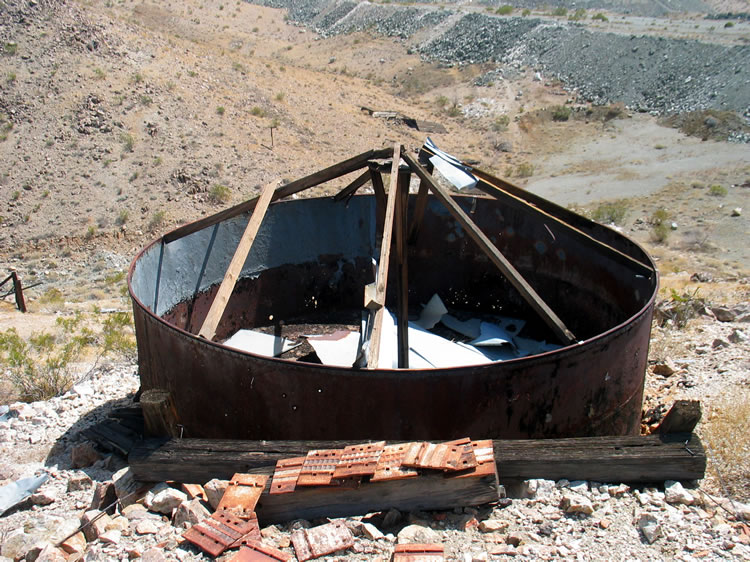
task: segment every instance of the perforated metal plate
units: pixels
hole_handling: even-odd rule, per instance
[[[370,482],[372,482],[412,478],[418,476],[418,471],[402,466],[402,462],[407,450],[413,443],[400,443],[402,444],[386,445],[377,464],[375,472]]]
[[[444,548],[442,545],[430,544],[418,544],[406,544],[396,545],[392,560],[395,562],[440,562],[444,560]]]
[[[286,562],[294,558],[290,555],[281,551],[256,540],[244,540],[238,553],[231,558],[228,562],[271,562],[276,561]]]
[[[343,452],[341,449],[332,449],[328,450],[313,450],[308,452],[299,476],[297,480],[297,486],[318,486],[331,484],[334,472],[337,466]]]
[[[183,491],[187,494],[189,499],[197,498],[207,502],[207,497],[204,490],[202,486],[198,484],[187,484],[183,483],[181,486],[182,491]]]
[[[359,476],[372,476],[375,472],[378,461],[382,454],[385,447],[385,441],[375,443],[347,446],[343,451],[339,463],[334,472],[333,478],[347,478]]]
[[[268,476],[236,473],[232,478],[223,495],[217,508],[229,510],[238,516],[244,518],[250,518],[254,512],[255,507],[267,483]]]
[[[412,444],[408,449],[402,462],[404,466],[415,468],[455,471],[475,466],[476,461],[471,459],[474,453],[470,451],[470,441],[468,437],[467,438],[440,444],[421,442]]]
[[[306,457],[296,457],[294,458],[278,460],[276,466],[273,476],[269,494],[281,494],[290,493],[294,491],[304,462]]]
[[[492,440],[473,441],[471,444],[476,460],[476,466],[456,473],[447,473],[445,477],[453,477],[457,478],[468,477],[479,477],[493,474],[497,471]]]
[[[218,556],[228,549],[238,546],[244,538],[260,538],[260,531],[257,519],[243,520],[224,510],[218,510],[210,518],[206,518],[183,533],[182,537],[213,557]]]
[[[338,521],[308,529],[300,529],[292,532],[291,539],[299,562],[303,562],[342,550],[347,549],[354,545],[354,537],[343,521]]]

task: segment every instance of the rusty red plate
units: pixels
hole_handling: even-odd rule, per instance
[[[210,518],[206,518],[183,533],[182,537],[213,557],[218,556],[228,549],[238,546],[244,538],[261,538],[257,518],[246,521],[224,510],[218,510]]]
[[[469,437],[458,440],[439,444],[424,442],[412,443],[406,453],[402,462],[404,466],[415,468],[453,471],[468,468],[476,464],[476,461],[471,459],[473,452],[469,451],[470,443]]]
[[[381,441],[376,443],[347,446],[343,451],[339,463],[334,471],[333,478],[348,478],[358,476],[370,476],[374,475],[378,461],[382,454],[385,447],[385,441]]]
[[[267,483],[268,476],[236,473],[232,478],[221,499],[217,509],[223,509],[230,510],[241,518],[248,518],[254,513],[255,507]]]
[[[492,440],[473,441],[471,444],[476,460],[476,466],[457,473],[447,473],[445,477],[453,477],[457,478],[464,477],[479,477],[496,473],[496,465]]]
[[[277,461],[276,467],[273,476],[269,494],[281,494],[293,492],[296,487],[297,481],[306,457],[293,457],[295,458],[283,459]]]
[[[274,561],[287,562],[293,558],[292,556],[268,545],[264,544],[258,540],[243,540],[242,544],[238,553],[229,560],[229,562],[272,562]]]
[[[330,523],[309,529],[300,529],[292,532],[291,539],[297,558],[301,562],[319,557],[349,548],[354,545],[354,536],[342,520]]]
[[[400,443],[402,444],[386,445],[376,467],[375,473],[370,480],[372,482],[412,478],[418,476],[417,470],[407,468],[401,465],[407,450],[412,444],[410,443]]]
[[[404,544],[396,545],[392,560],[395,562],[439,562],[444,560],[444,546],[435,544],[422,544],[417,543],[413,544]]]
[[[340,449],[330,449],[328,450],[313,450],[308,452],[297,480],[297,486],[318,486],[331,484],[334,472],[344,451]]]

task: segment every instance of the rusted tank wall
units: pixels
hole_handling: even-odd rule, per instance
[[[656,277],[646,278],[586,248],[556,225],[543,223],[523,207],[484,198],[459,197],[463,207],[583,342],[564,349],[534,357],[459,369],[419,371],[362,371],[252,356],[190,335],[201,323],[248,216],[238,217],[232,227],[204,230],[164,246],[157,240],[134,261],[129,277],[139,349],[139,366],[143,387],[170,389],[187,436],[257,439],[412,439],[553,437],[634,433],[638,431]],[[372,280],[371,257],[374,251],[374,200],[369,196],[354,197],[348,208],[329,199],[301,200],[274,204],[261,232],[267,243],[247,259],[244,277],[229,304],[218,333],[222,338],[238,328],[268,325],[271,314],[278,321],[314,311],[327,315],[361,308],[363,285]],[[436,200],[430,202],[421,234],[409,255],[410,301],[414,310],[437,291],[451,308],[533,317],[527,306]],[[639,247],[617,233],[591,225],[599,237],[641,260],[649,259]],[[532,327],[545,337],[545,325],[532,320]]]

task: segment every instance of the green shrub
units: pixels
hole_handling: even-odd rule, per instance
[[[163,225],[165,221],[166,217],[165,211],[159,210],[154,213],[151,218],[148,224],[148,228],[153,231]]]
[[[609,21],[608,18],[602,13],[600,12],[592,16],[592,20],[598,20],[603,22],[607,22]]]
[[[123,148],[125,152],[133,152],[135,140],[132,134],[128,133],[121,133],[120,138],[121,143],[123,144]]]
[[[223,116],[225,112],[225,108],[223,106],[219,106],[216,108],[216,112],[219,116]]]
[[[531,177],[534,172],[534,166],[530,163],[522,163],[516,167],[515,174],[516,177],[523,178]]]
[[[522,12],[522,16],[525,17],[529,16],[531,14],[531,10],[529,9],[524,9]]]
[[[555,106],[552,111],[552,120],[560,122],[566,121],[570,118],[571,112],[571,108],[567,106]]]
[[[557,7],[552,13],[553,16],[557,16],[561,17],[567,15],[567,9],[564,7]]]
[[[209,190],[209,195],[210,199],[216,203],[224,203],[228,202],[231,198],[231,192],[230,188],[225,185],[221,184],[216,184]]]
[[[626,201],[620,200],[601,204],[592,212],[592,219],[600,223],[607,224],[612,224],[619,225],[623,222],[628,210],[628,205]]]
[[[116,221],[115,221],[117,225],[124,225],[127,221],[129,217],[129,213],[126,209],[122,209],[118,214]]]
[[[508,15],[512,13],[514,9],[515,8],[511,5],[503,5],[498,8],[495,12],[496,14],[501,15]]]
[[[94,69],[94,78],[98,80],[102,80],[106,77],[106,73],[100,68],[98,67]]]
[[[568,20],[571,21],[581,21],[586,19],[586,10],[582,8],[579,8],[572,14],[568,16]]]
[[[499,116],[493,121],[492,125],[492,129],[497,132],[502,132],[507,131],[510,120],[509,116],[506,114],[504,114]]]
[[[727,188],[723,186],[718,184],[710,185],[709,191],[709,195],[717,197],[722,197],[726,196],[728,192]]]
[[[724,24],[724,28],[730,28],[734,27],[734,22],[730,21],[728,21]]]
[[[652,215],[650,220],[651,226],[651,237],[654,242],[659,243],[665,243],[671,231],[671,225],[668,223],[670,216],[669,212],[663,208],[658,208]]]
[[[262,108],[258,106],[254,106],[250,111],[251,115],[258,117],[265,117],[266,115],[266,111]]]
[[[6,42],[3,48],[3,52],[7,55],[12,56],[16,54],[17,54],[18,48],[18,47],[17,43],[13,42]]]
[[[436,99],[436,103],[438,107],[443,108],[447,105],[449,101],[447,97],[443,95],[441,95]]]

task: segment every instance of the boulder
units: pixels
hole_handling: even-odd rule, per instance
[[[428,527],[417,524],[412,524],[405,527],[398,533],[397,540],[398,544],[422,543],[423,544],[441,543],[442,539],[439,533]]]
[[[204,485],[204,490],[210,505],[215,511],[229,483],[227,480],[213,479]]]

